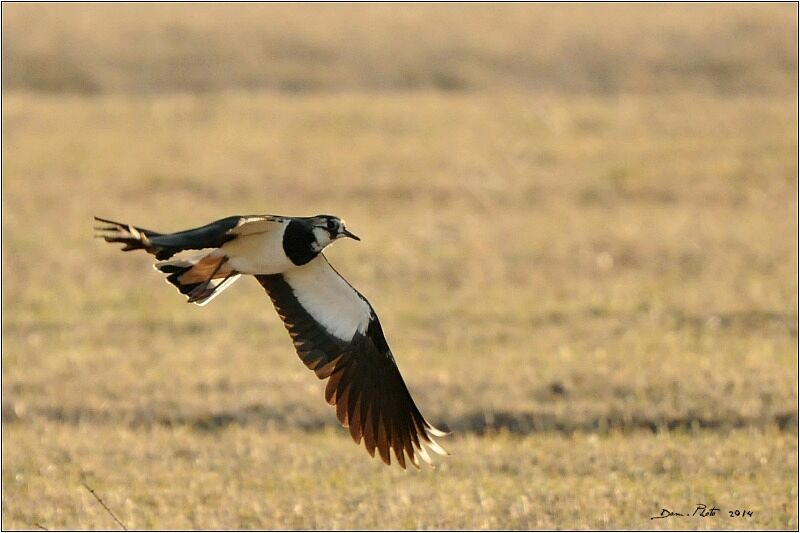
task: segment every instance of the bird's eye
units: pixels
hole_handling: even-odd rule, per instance
[[[333,219],[329,219],[327,222],[327,229],[332,231],[336,229],[336,223]]]

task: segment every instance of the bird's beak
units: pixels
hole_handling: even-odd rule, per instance
[[[342,228],[341,233],[341,235],[351,238],[357,241],[358,241],[362,240],[356,235],[344,228]]]

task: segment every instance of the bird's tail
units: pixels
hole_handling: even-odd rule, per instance
[[[240,273],[227,265],[227,256],[210,253],[205,253],[193,257],[160,262],[153,265],[156,269],[167,275],[166,281],[176,287],[180,293],[186,295],[189,303],[194,303],[201,306],[206,304],[231,285],[240,277]]]

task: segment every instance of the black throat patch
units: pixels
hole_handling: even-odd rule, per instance
[[[316,241],[312,231],[314,229],[310,223],[296,219],[292,219],[287,226],[284,232],[282,243],[284,251],[293,264],[300,266],[309,262],[317,256],[320,252],[312,250],[312,244]]]

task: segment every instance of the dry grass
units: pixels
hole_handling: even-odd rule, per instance
[[[3,4],[3,82],[5,88],[87,92],[121,91],[145,92],[255,88],[295,91],[432,88],[462,90],[509,87],[588,92],[710,90],[725,93],[792,93],[797,79],[797,6],[787,2],[766,4],[556,5],[433,5],[429,4],[241,5],[105,5]]]
[[[492,426],[523,434],[536,430],[606,432],[611,426],[630,433],[629,469],[668,442],[636,428],[694,431],[677,439],[675,459],[699,464],[689,479],[659,474],[622,500],[631,502],[663,483],[665,506],[695,500],[695,481],[713,475],[703,459],[713,448],[722,467],[763,477],[764,496],[784,510],[796,496],[790,468],[737,469],[741,454],[759,462],[757,450],[774,449],[773,427],[795,428],[797,319],[794,128],[785,102],[770,99],[493,97],[437,95],[286,97],[272,94],[149,98],[44,98],[18,94],[6,98],[4,161],[4,388],[6,476],[46,476],[54,498],[38,496],[36,486],[9,483],[3,497],[9,528],[46,518],[50,527],[102,524],[103,514],[91,514],[68,470],[41,470],[39,454],[84,450],[69,471],[92,471],[94,481],[130,503],[125,516],[142,527],[336,526],[601,526],[601,516],[560,511],[545,519],[549,500],[535,492],[557,484],[569,508],[590,501],[589,480],[609,476],[602,463],[582,474],[532,471],[516,480],[495,470],[497,515],[472,516],[475,493],[440,495],[438,515],[410,503],[390,517],[375,505],[372,515],[302,523],[292,507],[307,500],[301,492],[289,509],[241,475],[241,491],[227,496],[255,509],[240,523],[221,512],[211,480],[177,501],[132,490],[115,476],[158,474],[173,491],[187,487],[180,471],[165,470],[148,450],[165,438],[165,450],[179,454],[172,438],[215,443],[208,460],[228,462],[242,433],[252,442],[289,442],[282,432],[302,427],[295,461],[275,460],[278,475],[312,480],[348,501],[360,501],[362,475],[338,469],[342,463],[374,476],[389,498],[397,482],[408,499],[433,478],[466,488],[475,469],[491,472],[497,450],[516,440],[469,437]],[[457,432],[451,443],[460,474],[402,478],[384,471],[340,431],[317,434],[313,430],[335,423],[316,380],[303,368],[261,290],[246,280],[205,309],[186,306],[151,270],[147,256],[126,255],[89,238],[91,214],[100,214],[163,229],[186,227],[231,212],[336,213],[345,216],[364,241],[337,245],[329,254],[339,269],[370,297],[381,314],[402,369],[426,414]],[[499,511],[517,500],[501,489],[524,481],[531,488],[527,517],[516,523]],[[648,527],[653,498],[637,505],[617,527]],[[759,504],[761,526],[792,527],[796,520]],[[84,465],[94,447],[119,459],[112,468]],[[561,440],[534,433],[525,446],[559,448]],[[33,455],[26,441],[44,432],[53,438]],[[306,469],[307,438],[325,448]],[[793,464],[791,432],[786,434],[780,465]],[[757,506],[746,483],[736,504]],[[607,454],[625,438],[615,437],[597,444]],[[235,471],[273,477],[243,463]],[[316,478],[339,471],[339,486]],[[515,443],[504,452],[529,460]],[[190,472],[212,476],[201,463]],[[22,510],[35,503],[44,515]],[[114,438],[131,440],[115,449]],[[730,446],[731,438],[753,446]],[[734,426],[752,429],[727,435]]]
[[[408,473],[370,461],[340,432],[257,431],[244,427],[230,427],[207,434],[181,428],[136,429],[88,424],[69,425],[49,422],[34,427],[15,424],[5,431],[14,444],[3,457],[17,468],[3,473],[4,489],[17,495],[13,503],[5,502],[4,527],[69,527],[78,529],[117,528],[113,520],[81,485],[88,482],[129,529],[192,529],[199,528],[266,529],[283,528],[324,529],[573,528],[712,529],[792,528],[796,522],[796,439],[787,433],[738,431],[724,436],[706,433],[696,435],[572,436],[550,435],[477,437],[463,434],[453,445],[455,453],[435,471]],[[652,521],[664,505],[677,512],[690,513],[701,503],[718,506],[724,514],[711,518],[676,518]],[[730,518],[728,509],[754,509],[753,518]]]
[[[718,47],[745,62],[734,73],[736,95],[682,78],[686,90],[668,94],[584,92],[577,80],[568,93],[520,91],[528,79],[522,66],[495,84],[468,83],[475,91],[368,91],[369,51],[380,61],[395,50],[372,44],[354,57],[336,45],[345,33],[338,24],[310,26],[302,36],[315,36],[342,67],[313,94],[235,90],[196,94],[168,92],[177,82],[164,81],[157,94],[136,94],[137,48],[102,40],[174,25],[211,24],[209,50],[219,49],[221,26],[242,23],[230,46],[256,33],[260,7],[217,18],[213,10],[177,20],[170,6],[153,11],[152,26],[125,26],[115,8],[55,8],[41,20],[63,25],[62,37],[102,18],[107,29],[73,43],[75,51],[101,42],[97,56],[84,59],[102,94],[44,94],[20,89],[3,95],[3,528],[114,527],[113,521],[80,485],[89,482],[130,528],[484,528],[797,528],[797,132],[795,95],[774,68],[730,39]],[[251,280],[242,281],[206,308],[189,307],[152,271],[148,256],[122,253],[91,238],[91,215],[107,216],[161,230],[181,229],[232,213],[338,214],[364,241],[336,244],[328,257],[378,309],[402,371],[425,415],[456,432],[447,442],[453,454],[435,472],[409,473],[385,467],[352,444],[322,399],[322,385],[302,366],[263,291]],[[661,507],[688,511],[697,502],[756,510],[751,519],[650,521]],[[636,8],[610,22],[615,30],[585,27],[592,38],[650,42],[639,27],[643,11]],[[717,18],[705,7],[712,28],[731,28],[744,16],[756,34],[783,7],[733,8]],[[662,7],[651,24],[700,35],[702,25]],[[590,16],[569,17],[553,6],[534,8],[567,35]],[[277,7],[281,15],[263,35],[287,36],[306,12]],[[430,7],[406,10],[415,39],[437,20]],[[16,50],[40,46],[46,58],[60,37],[42,37],[34,23]],[[372,6],[350,26],[390,24],[384,7]],[[14,25],[35,8],[3,5],[3,29]],[[165,62],[160,30],[153,30],[146,59]],[[639,72],[639,48],[627,64],[612,53],[607,60],[620,72]],[[472,42],[466,29],[449,28],[442,47]],[[407,52],[422,66],[433,44],[413,41]],[[483,7],[470,24],[492,26],[503,15]],[[743,82],[755,69],[773,72],[762,85]],[[544,87],[567,84],[552,73]]]

